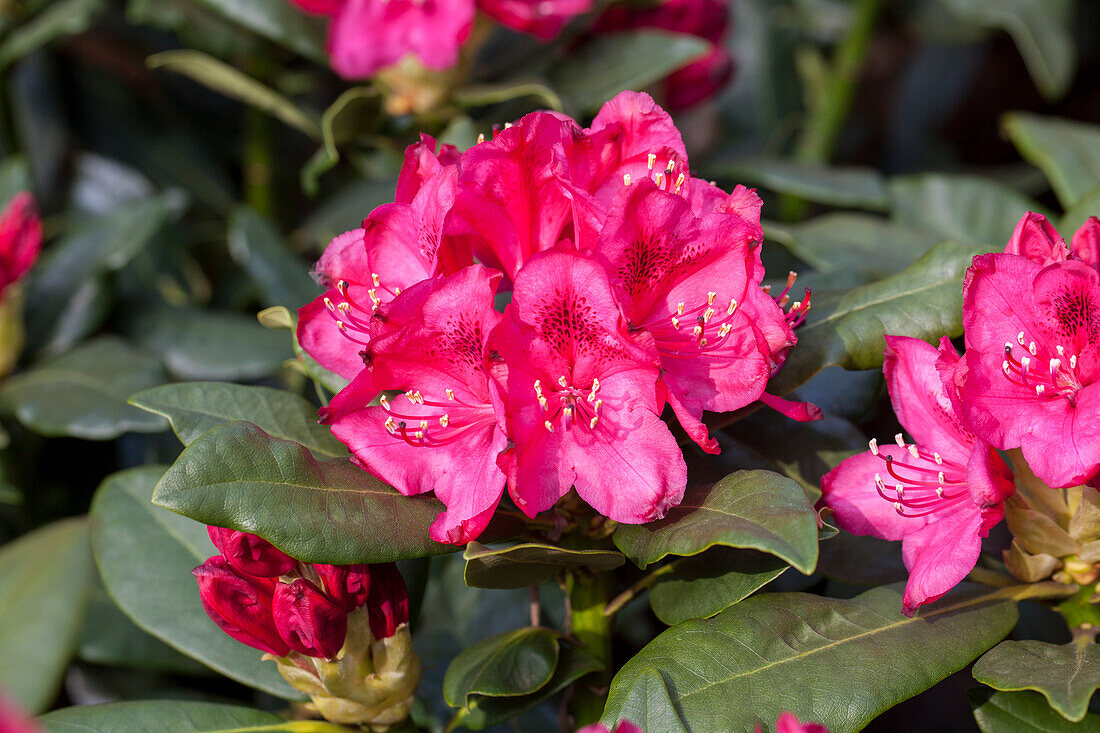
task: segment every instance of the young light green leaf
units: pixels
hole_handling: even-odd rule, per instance
[[[470,542],[462,556],[466,560],[465,577],[466,583],[471,587],[504,589],[537,585],[556,576],[567,569],[588,568],[596,572],[607,572],[623,565],[626,559],[620,552],[600,550],[576,550],[545,544],[530,542],[503,548],[491,548],[476,542]]]
[[[1088,637],[1082,637],[1067,644],[1058,645],[1032,640],[1020,641],[1006,640],[987,653],[974,664],[973,673],[975,679],[1000,691],[1034,690],[1040,692],[1061,715],[1072,721],[1080,721],[1085,717],[1094,691],[1100,687],[1100,647]]]
[[[106,479],[97,490],[91,507],[92,547],[104,586],[117,605],[136,625],[186,655],[239,682],[284,698],[298,699],[302,696],[281,678],[274,663],[261,660],[262,654],[223,633],[208,617],[201,604],[192,569],[216,553],[203,525],[151,504],[150,500],[154,487],[165,470],[164,466],[146,466],[116,473]]]
[[[92,590],[93,568],[89,557],[87,523],[83,518],[61,520],[23,536],[0,549],[0,647],[4,660],[0,667],[0,688],[23,708],[33,713],[48,709],[58,694],[64,673],[75,650]]]
[[[456,551],[456,546],[437,544],[429,538],[429,527],[443,507],[438,500],[424,496],[404,496],[346,460],[318,461],[302,444],[274,438],[250,422],[232,422],[211,429],[193,441],[159,482],[153,498],[155,503],[203,523],[257,533],[290,555],[307,562],[342,564],[388,562]]]
[[[1016,625],[1016,607],[1000,592],[966,586],[910,618],[901,614],[901,585],[874,589],[848,601],[800,593],[763,594],[747,599],[711,619],[685,622],[663,632],[624,665],[613,681],[603,719],[606,724],[622,718],[631,691],[643,675],[655,669],[666,684],[673,706],[694,733],[752,731],[755,725],[772,726],[783,711],[824,724],[834,733],[848,733],[860,730],[881,712],[919,693],[958,670],[1005,636]],[[800,694],[807,679],[814,679],[813,694]]]
[[[681,503],[669,511],[663,519],[642,525],[620,525],[612,536],[616,546],[642,569],[668,555],[692,556],[716,545],[757,550],[775,555],[807,574],[813,572],[818,554],[818,537],[816,515],[802,487],[793,480],[768,471],[752,470],[733,473],[714,485],[690,488]]]
[[[452,661],[448,668],[443,687],[444,698],[452,707],[466,707],[474,697],[515,697],[535,693],[549,682],[558,663],[559,645],[557,632],[543,627],[527,627],[497,635],[481,641],[467,648]]]
[[[1090,191],[1100,186],[1100,126],[1065,119],[1022,112],[1007,114],[1002,121],[1003,128],[1022,156],[1045,174],[1064,209],[1068,211],[1078,204]],[[1064,232],[1067,237],[1072,232]]]

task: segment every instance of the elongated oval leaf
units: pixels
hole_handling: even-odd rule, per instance
[[[624,666],[613,681],[603,719],[605,723],[620,720],[629,692],[644,673],[653,668],[662,676],[677,711],[693,733],[751,731],[758,724],[772,726],[782,711],[791,711],[801,719],[822,722],[834,733],[856,732],[884,710],[924,690],[963,667],[1006,635],[1016,623],[1015,605],[1001,594],[967,586],[909,619],[901,614],[901,585],[874,589],[848,601],[798,593],[764,594],[745,600],[711,619],[685,622],[662,633]],[[806,688],[806,680],[813,680],[812,693]]]
[[[786,571],[789,565],[773,556],[749,550],[735,550],[724,548],[714,548],[708,552],[678,561],[673,570],[659,578],[650,590],[649,598],[652,609],[660,620],[670,626],[694,618],[708,618],[741,601]]]
[[[644,731],[664,731],[668,733],[687,733],[683,722],[673,706],[668,690],[661,676],[655,669],[649,668],[638,675],[630,689],[626,691],[624,701],[618,713],[616,724],[620,721],[629,721]]]
[[[92,440],[109,440],[127,432],[159,432],[167,427],[164,419],[126,403],[132,392],[163,382],[167,378],[159,360],[116,337],[104,336],[4,381],[0,388],[0,409],[14,415],[31,430],[47,436],[69,436]]]
[[[230,21],[320,64],[328,64],[324,48],[324,23],[322,19],[306,16],[296,7],[291,4],[269,0],[196,0],[199,4]]]
[[[259,534],[289,554],[303,561],[334,564],[387,562],[455,551],[455,546],[437,544],[429,538],[429,526],[444,506],[437,500],[423,496],[405,497],[346,460],[317,461],[302,444],[274,438],[249,422],[232,422],[209,430],[191,443],[159,482],[153,502],[198,521]]]
[[[1044,172],[1064,209],[1071,210],[1092,190],[1100,185],[1100,126],[1060,118],[1017,112],[1005,116],[1002,122],[1003,128],[1024,158]]]
[[[803,489],[795,481],[768,471],[737,471],[713,485],[689,489],[680,505],[672,509],[663,519],[643,525],[620,525],[612,536],[616,546],[642,568],[671,554],[685,556],[695,555],[715,545],[761,550],[781,558],[805,573],[811,573],[816,565],[818,532],[815,513]]]
[[[14,62],[38,50],[49,43],[68,35],[73,35],[84,32],[92,23],[105,4],[102,0],[60,0],[48,4],[43,11],[25,23],[11,30],[0,45],[0,69],[5,69]]]
[[[301,443],[319,458],[347,457],[347,449],[333,437],[327,426],[319,425],[317,421],[318,409],[301,397],[284,390],[219,382],[186,382],[160,386],[132,395],[130,403],[168,419],[174,431],[184,445],[188,445],[205,432],[219,425],[235,421],[250,421],[272,437]]]
[[[167,700],[122,702],[64,708],[39,718],[38,722],[47,733],[163,733],[167,730],[177,733],[346,733],[348,728],[322,721],[288,721],[268,712],[237,706],[202,702]]]
[[[104,481],[96,492],[91,509],[92,547],[105,588],[117,604],[139,627],[183,653],[240,682],[285,698],[296,699],[302,697],[281,678],[274,663],[261,660],[262,653],[230,638],[211,621],[202,607],[191,570],[216,553],[203,525],[151,504],[150,499],[157,481],[166,469],[162,466],[147,466],[116,473]]]
[[[449,665],[443,686],[444,699],[453,707],[465,707],[473,696],[492,697],[514,697],[531,694],[539,690],[549,682],[557,665],[559,653],[558,633],[550,629],[539,627],[528,627],[492,636],[465,649]]]
[[[569,55],[567,59],[555,68],[551,85],[567,105],[579,110],[589,110],[595,108],[625,89],[640,89],[655,82],[707,53],[708,43],[697,37],[660,31],[645,30],[598,34]]]
[[[465,579],[468,586],[484,588],[514,588],[535,585],[552,578],[564,570],[571,568],[588,568],[598,572],[607,572],[625,564],[625,558],[621,553],[601,550],[575,550],[537,543],[525,543],[503,548],[491,548],[476,542],[470,542],[462,556],[466,559]]]
[[[1100,648],[1090,639],[1083,637],[1068,644],[1056,645],[1038,641],[1004,641],[986,654],[974,664],[973,675],[976,680],[1001,691],[1036,690],[1046,697],[1052,707],[1068,720],[1079,721],[1085,717],[1094,691],[1100,687]]]
[[[840,366],[846,369],[868,369],[882,366],[885,334],[912,336],[932,341],[943,335],[954,337],[962,334],[962,284],[964,273],[975,255],[991,250],[987,247],[965,246],[952,242],[945,242],[935,247],[905,270],[887,279],[827,297],[815,298],[807,321],[797,330],[798,344],[769,388],[782,394],[802,384],[826,366]]]
[[[1092,216],[1100,216],[1100,185],[1098,185],[1083,196],[1074,207],[1070,209],[1064,214],[1058,227],[1058,231],[1068,240],[1072,237],[1073,233]]]
[[[309,275],[307,265],[293,253],[272,222],[246,206],[238,206],[232,211],[229,224],[228,243],[231,256],[251,277],[259,287],[268,306],[282,305],[294,310],[309,302],[320,293],[320,288]]]
[[[968,698],[973,709],[974,717],[982,733],[1090,733],[1100,730],[1100,714],[1089,713],[1082,721],[1075,723],[1067,720],[1049,706],[1043,697],[1034,692],[996,692],[983,688],[976,688],[968,691]]]
[[[828,166],[776,158],[751,158],[707,165],[707,173],[751,184],[758,184],[777,192],[791,195],[811,201],[838,206],[856,207],[883,212],[889,208],[890,199],[885,180],[881,174],[870,168]]]
[[[0,668],[0,688],[22,707],[32,712],[39,712],[49,707],[58,693],[65,670],[75,649],[92,589],[93,570],[88,551],[87,523],[82,518],[61,520],[24,536],[0,548],[0,649],[4,658]]]

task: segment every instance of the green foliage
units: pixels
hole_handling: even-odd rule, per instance
[[[1100,715],[1091,713],[1078,723],[1070,722],[1051,709],[1041,695],[1030,692],[996,692],[986,689],[975,689],[968,693],[976,722],[983,733],[1077,733],[1100,730]]]
[[[465,579],[468,586],[486,588],[515,588],[535,585],[551,579],[569,569],[586,568],[594,572],[609,572],[625,564],[625,557],[617,552],[601,550],[577,550],[530,542],[497,549],[491,548],[477,542],[470,542],[462,556],[466,560]]]
[[[244,707],[203,702],[159,700],[155,701],[125,702],[65,708],[42,717],[38,721],[47,733],[161,733],[169,722],[174,733],[346,733],[347,728],[319,721],[287,721],[274,714]]]
[[[1100,649],[1089,636],[1082,636],[1069,644],[1056,645],[1038,641],[1004,641],[981,658],[974,666],[973,672],[975,679],[1000,691],[1034,690],[1040,692],[1054,709],[1071,721],[1080,721],[1086,716],[1093,693],[1100,685]]]
[[[737,550],[725,548],[714,548],[702,554],[676,561],[669,572],[660,575],[649,592],[650,605],[659,619],[669,626],[694,618],[708,618],[741,601],[784,573],[790,566],[773,556],[750,550]]]
[[[1082,202],[1088,193],[1100,185],[1100,127],[1061,118],[1017,112],[1005,116],[1002,122],[1005,131],[1024,157],[1046,175],[1063,208],[1069,211]]]
[[[749,158],[724,163],[720,161],[707,164],[707,170],[713,174],[750,184],[759,184],[778,193],[787,194],[810,201],[841,207],[851,207],[876,211],[886,211],[890,205],[890,197],[885,178],[873,169],[865,168],[830,166],[776,158],[753,159]]]
[[[559,651],[558,634],[550,629],[535,627],[527,627],[488,638],[468,647],[451,662],[444,681],[443,692],[445,700],[454,707],[467,707],[473,697],[513,697],[534,693],[549,682],[558,663]]]

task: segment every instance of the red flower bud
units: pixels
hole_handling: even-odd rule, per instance
[[[278,583],[274,592],[273,615],[278,632],[290,647],[303,654],[315,657],[334,658],[343,645],[347,626],[347,612],[307,580],[299,579],[291,583]]]
[[[208,534],[214,545],[234,568],[241,572],[260,577],[271,578],[287,574],[296,567],[296,560],[282,552],[261,537],[248,533],[220,527],[208,526]]]
[[[24,191],[16,194],[0,215],[0,290],[19,280],[33,264],[37,258],[40,250],[42,238],[42,228],[34,196],[28,192]]]
[[[350,611],[366,604],[371,586],[371,566],[366,564],[344,565],[332,565],[314,564],[314,568],[321,577],[328,595],[345,609]]]
[[[201,602],[208,615],[223,631],[242,643],[277,656],[285,656],[290,650],[277,631],[272,616],[272,601],[275,584],[272,580],[241,574],[232,568],[223,557],[214,556],[192,571],[199,584]]]
[[[377,639],[389,638],[395,634],[397,627],[409,621],[409,600],[406,584],[394,563],[371,565],[371,584],[368,602],[369,619],[372,635]]]

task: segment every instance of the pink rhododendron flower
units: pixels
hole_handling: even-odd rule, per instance
[[[663,0],[651,5],[636,6],[621,2],[610,7],[599,18],[594,28],[595,32],[613,32],[631,29],[652,28],[693,35],[709,41],[712,45],[706,55],[673,72],[664,81],[664,98],[669,108],[675,111],[685,109],[709,97],[726,85],[733,76],[734,63],[724,44],[730,25],[730,10],[728,0]]]
[[[415,315],[398,314],[404,325],[371,342],[364,352],[371,369],[365,369],[322,410],[323,421],[332,426],[333,434],[347,445],[361,466],[407,495],[433,491],[448,508],[432,526],[432,535],[437,541],[464,543],[480,534],[488,522],[503,492],[505,477],[496,462],[497,454],[506,448],[507,438],[499,427],[489,383],[489,358],[484,345],[501,317],[493,308],[493,295],[500,275],[480,266],[472,266],[456,274],[426,281],[409,289],[379,311],[392,322],[392,312],[409,310]],[[400,390],[402,394],[369,405],[384,390]]]
[[[302,654],[315,657],[334,658],[343,645],[347,628],[347,612],[309,581],[299,578],[290,583],[281,582],[277,584],[273,595],[272,612],[275,625],[280,635],[290,648]]]
[[[253,534],[208,525],[208,534],[212,542],[230,565],[240,572],[255,576],[269,578],[276,577],[289,573],[296,565],[297,561],[283,553],[265,540]]]
[[[41,733],[42,729],[37,726],[31,719],[16,703],[5,696],[0,689],[0,733]]]
[[[42,241],[42,227],[33,195],[25,191],[16,194],[0,214],[0,293],[10,285],[20,280],[35,262],[39,254]]]
[[[371,586],[371,566],[363,564],[347,565],[342,566],[318,564],[312,566],[322,580],[326,591],[330,598],[348,610],[352,610],[365,604],[368,600]]]
[[[391,638],[399,628],[409,622],[409,599],[406,583],[394,563],[372,565],[373,584],[368,603],[369,622],[372,634],[377,639]]]
[[[514,30],[534,35],[542,40],[548,40],[557,35],[568,20],[591,9],[593,0],[479,0],[478,6],[484,13],[505,26]]]
[[[960,360],[949,340],[943,339],[938,350],[920,340],[888,335],[884,370],[891,399],[899,421],[917,443],[907,444],[900,433],[896,437],[897,445],[880,446],[872,439],[869,452],[848,458],[822,479],[823,501],[834,511],[840,527],[852,533],[902,541],[904,563],[911,573],[903,597],[904,611],[910,615],[920,605],[934,601],[961,581],[974,566],[981,549],[981,539],[1004,516],[1003,500],[1014,491],[1013,476],[997,453],[965,427],[958,416],[950,378]]]
[[[289,647],[277,630],[272,615],[272,602],[276,581],[249,575],[235,571],[223,557],[214,556],[192,571],[199,583],[201,602],[208,615],[224,632],[240,642],[276,656],[283,656],[288,653]]]
[[[789,712],[784,712],[779,717],[775,725],[775,733],[828,733],[827,727],[821,724],[809,722],[805,723],[800,722],[797,716]],[[756,733],[763,733],[762,727],[758,724],[756,728]]]
[[[641,728],[627,720],[622,720],[616,725],[614,729],[609,731],[609,729],[601,723],[594,723],[583,727],[577,730],[576,733],[645,733]]]
[[[964,284],[964,321],[967,349],[964,361],[953,376],[960,395],[960,410],[971,428],[998,449],[1021,448],[1025,459],[1037,476],[1053,487],[1069,487],[1089,481],[1100,468],[1100,364],[1100,274],[1096,266],[1096,244],[1100,237],[1100,221],[1093,217],[1076,233],[1070,250],[1041,216],[1029,213],[1019,224],[1004,253],[976,256]]]
[[[513,500],[529,517],[547,509],[572,488],[598,512],[616,521],[638,523],[661,517],[681,500],[686,482],[686,465],[671,433],[662,420],[655,349],[642,347],[625,337],[617,305],[604,270],[595,260],[574,251],[554,250],[531,260],[517,278],[514,294],[493,344],[508,364],[504,396],[508,428],[515,446],[502,456]]]

